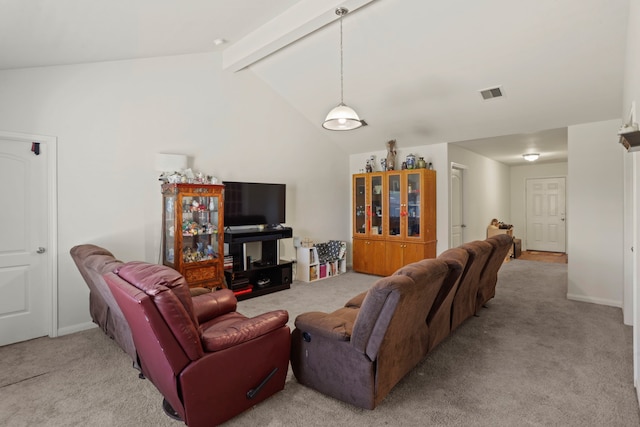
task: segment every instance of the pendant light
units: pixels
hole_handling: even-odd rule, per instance
[[[343,38],[342,33],[342,24],[343,16],[348,13],[348,9],[341,7],[335,10],[336,15],[340,16],[340,48],[341,96],[340,104],[331,110],[328,114],[322,126],[326,129],[339,131],[356,129],[362,126],[362,122],[356,112],[351,108],[344,104],[343,99],[343,46],[342,42]]]

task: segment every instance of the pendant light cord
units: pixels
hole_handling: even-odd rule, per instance
[[[344,104],[343,89],[344,85],[343,82],[344,78],[343,77],[343,17],[350,11],[344,7],[340,7],[335,10],[336,15],[340,16],[340,67],[341,89],[341,105]]]
[[[341,9],[340,18],[340,59],[341,67],[340,71],[341,75],[341,104],[343,104],[344,103],[343,98],[343,17],[345,13],[345,9]]]

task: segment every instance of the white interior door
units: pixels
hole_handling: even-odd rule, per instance
[[[452,165],[451,172],[451,247],[457,247],[466,242],[465,241],[464,235],[465,225],[463,219],[463,170]]]
[[[527,209],[526,234],[526,250],[561,252],[566,252],[565,215],[565,177],[549,178],[527,179],[526,190]]]
[[[0,199],[2,203],[0,216],[0,346],[47,335],[51,330],[51,278],[47,271],[49,260],[47,252],[49,240],[47,171],[48,147],[41,142],[38,147],[41,153],[37,156],[32,150],[32,141],[8,137],[4,134],[0,134],[0,183]]]

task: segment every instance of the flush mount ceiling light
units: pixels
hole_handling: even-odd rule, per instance
[[[343,16],[348,13],[348,9],[341,7],[335,10],[336,15],[340,16],[340,55],[341,99],[340,104],[331,110],[328,114],[322,126],[326,129],[339,131],[356,129],[362,126],[363,124],[356,112],[351,108],[344,104],[343,99],[343,47],[342,24]]]
[[[532,162],[538,159],[540,155],[539,153],[526,153],[528,154],[523,154],[523,158],[528,161]]]

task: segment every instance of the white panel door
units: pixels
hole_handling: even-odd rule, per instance
[[[565,178],[541,178],[539,179],[528,179],[526,187],[527,213],[526,246],[527,250],[532,250],[558,252],[566,252],[565,225]]]
[[[36,155],[32,150],[32,143],[24,140],[14,140],[0,135],[0,197],[2,205],[0,212],[0,346],[47,335],[50,327],[49,316],[50,288],[46,274],[48,231],[47,164],[47,148],[44,143],[39,145],[40,154]]]
[[[464,234],[465,226],[463,220],[463,170],[452,166],[451,171],[451,247],[457,247],[464,243],[465,243]]]

